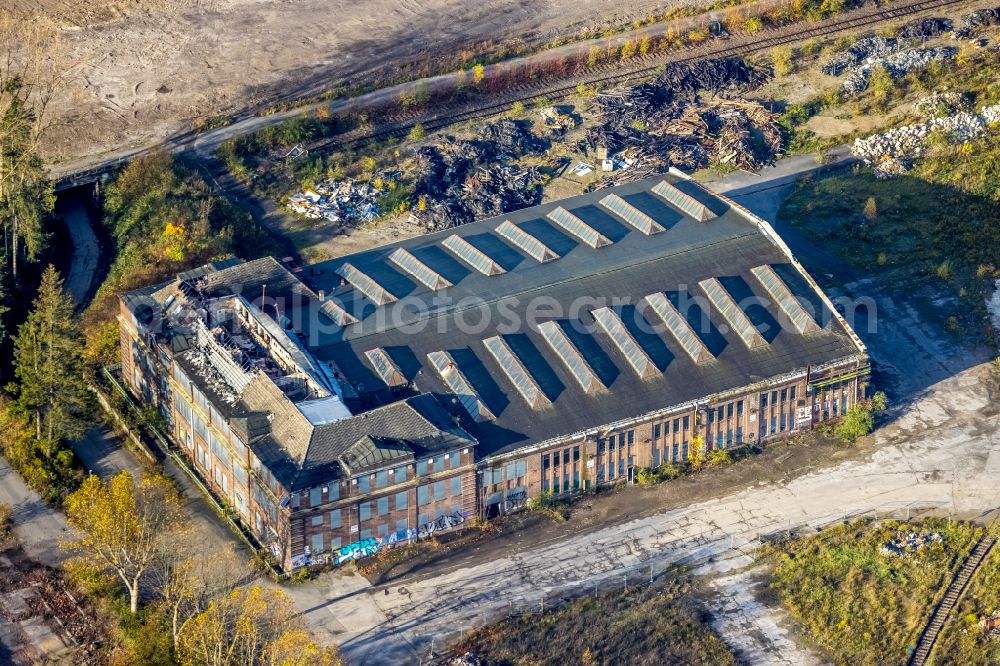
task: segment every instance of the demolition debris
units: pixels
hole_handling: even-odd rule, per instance
[[[953,24],[949,19],[937,17],[919,19],[909,22],[899,30],[896,39],[867,34],[860,37],[849,47],[834,55],[821,67],[821,72],[835,77],[848,72],[842,84],[842,90],[850,96],[866,90],[872,71],[881,67],[895,80],[910,71],[925,67],[932,61],[950,59],[959,51],[953,47],[916,48],[913,43],[935,37],[952,30]]]
[[[506,118],[483,126],[472,140],[452,141],[420,148],[417,152],[419,174],[414,189],[416,205],[410,220],[431,230],[443,229],[535,205],[541,201],[540,175],[535,168],[514,168],[499,163],[519,159],[527,155],[542,154],[547,147],[547,143],[534,135],[525,124]]]
[[[370,183],[358,182],[351,179],[340,181],[330,179],[322,182],[313,189],[306,189],[290,196],[287,201],[288,208],[311,219],[325,219],[332,222],[342,222],[357,224],[368,222],[375,219],[380,213],[378,200],[384,193]]]
[[[942,93],[935,93],[914,103],[913,109],[916,114],[923,117],[942,117],[961,112],[969,111],[971,107],[968,97],[962,94],[954,92],[944,92]]]
[[[738,58],[671,65],[653,82],[605,91],[594,97],[602,122],[586,132],[586,146],[595,150],[597,158],[614,170],[629,167],[593,185],[589,189],[599,189],[639,179],[674,166],[695,169],[716,165],[755,171],[772,162],[782,151],[782,135],[774,114],[757,103],[731,98],[737,94],[759,87],[768,79],[768,73]],[[703,90],[713,94],[707,101],[698,96]]]
[[[852,154],[860,158],[871,167],[878,178],[887,178],[904,173],[908,170],[912,159],[923,154],[927,142],[933,133],[942,133],[952,144],[963,143],[984,134],[991,125],[1000,121],[1000,104],[982,108],[981,113],[962,112],[942,117],[931,117],[927,121],[897,128],[865,138],[856,139],[852,147]]]
[[[1000,8],[984,8],[962,17],[960,26],[953,32],[953,38],[958,39],[973,39],[978,35],[980,29],[996,25],[1000,25]]]
[[[943,538],[941,533],[937,532],[922,534],[911,531],[899,531],[894,539],[881,546],[879,550],[880,554],[886,557],[900,557],[907,556],[921,549],[930,544],[943,542]]]

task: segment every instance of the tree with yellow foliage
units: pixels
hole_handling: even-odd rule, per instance
[[[146,577],[165,555],[185,520],[175,488],[162,476],[146,475],[137,483],[128,471],[123,471],[106,482],[93,475],[84,480],[79,489],[69,495],[64,503],[69,524],[77,531],[78,537],[64,546],[80,552],[87,563],[99,570],[112,573],[120,579],[129,593],[131,612],[136,613]]]
[[[692,470],[699,470],[704,464],[706,460],[706,445],[704,437],[700,435],[696,435],[691,439],[690,446],[689,464]]]
[[[178,660],[186,666],[235,666],[239,665],[286,666],[342,666],[343,662],[338,649],[320,646],[314,642],[304,627],[300,615],[282,590],[253,587],[237,588],[228,595],[210,604],[206,610],[191,620],[181,632],[177,653]]]
[[[485,70],[484,65],[477,63],[472,68],[472,76],[474,84],[478,84],[482,82],[484,78],[485,74]]]

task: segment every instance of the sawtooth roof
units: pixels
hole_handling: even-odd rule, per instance
[[[428,359],[429,352],[446,351],[495,418],[475,421],[452,398],[450,408],[462,417],[462,426],[478,440],[478,456],[497,454],[618,422],[806,368],[864,355],[864,350],[785,252],[750,219],[694,182],[670,174],[551,203],[317,264],[305,276],[314,290],[325,289],[360,321],[324,332],[311,342],[315,356],[333,362],[360,394],[386,388],[363,354],[372,349],[383,348],[419,392],[439,395],[447,403],[450,389]],[[528,306],[539,297],[563,312],[537,320],[553,320],[563,329],[608,390],[586,392],[540,332],[523,326]],[[663,293],[676,307],[692,296],[702,303],[686,310],[689,322],[713,357],[697,363],[643,301],[648,294]],[[811,306],[819,329],[804,335],[781,323],[787,320],[778,303],[773,303],[751,269],[768,264],[796,297]],[[765,343],[748,348],[729,319],[714,307],[700,283],[715,277],[737,304],[751,296],[768,301],[741,307]],[[609,304],[656,368],[644,377],[633,371],[620,346],[598,327],[589,311]],[[500,334],[548,399],[528,403],[482,341]],[[380,306],[336,279],[338,269],[347,262],[364,272],[400,301]],[[454,286],[433,291],[396,268],[388,256],[401,246]],[[485,276],[444,248],[443,241],[455,233],[504,267],[504,273]],[[593,248],[545,218],[560,206],[611,241],[610,245]],[[560,258],[540,261],[494,231],[507,220],[535,237]],[[599,203],[612,192],[666,230],[649,236]],[[653,191],[663,179],[704,206],[707,212],[696,219]],[[462,332],[457,321],[478,322],[484,313],[491,319],[480,331]],[[499,331],[496,323],[512,311],[523,325]],[[699,325],[705,315],[709,327]]]

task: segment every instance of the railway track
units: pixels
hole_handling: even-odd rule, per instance
[[[626,69],[612,63],[590,69],[585,73],[568,77],[558,84],[546,86],[518,85],[500,94],[504,98],[485,104],[468,103],[446,106],[434,114],[412,114],[386,124],[380,129],[357,136],[342,136],[314,144],[313,149],[352,148],[376,141],[406,134],[418,123],[427,131],[435,131],[453,125],[502,113],[518,103],[528,105],[541,100],[558,100],[574,94],[581,83],[588,86],[606,87],[654,76],[659,68],[668,63],[681,63],[749,54],[816,37],[823,37],[941,8],[964,4],[965,0],[922,0],[913,2],[855,12],[817,24],[794,24],[755,38],[745,37],[694,49],[679,53],[641,58],[639,66]]]
[[[798,23],[764,33],[721,41],[711,41],[702,46],[680,52],[641,57],[631,61],[631,66],[623,68],[620,63],[607,63],[547,85],[519,84],[487,99],[442,105],[432,113],[415,112],[384,121],[377,127],[364,132],[349,133],[310,145],[311,150],[325,150],[357,147],[388,138],[405,135],[418,123],[431,132],[457,124],[496,115],[508,110],[518,102],[527,105],[542,100],[559,100],[573,94],[581,83],[588,86],[608,87],[652,76],[662,65],[749,54],[815,37],[824,37],[846,31],[869,27],[883,22],[938,9],[964,4],[965,0],[921,0],[858,10],[814,24]],[[73,172],[61,174],[56,189],[93,182],[134,158],[161,149],[176,153],[198,150],[198,144],[206,140],[206,134],[198,135],[188,133],[160,146],[145,149]],[[257,132],[265,125],[258,125],[241,133]],[[218,136],[234,136],[221,127]],[[373,103],[371,108],[378,108],[383,102]],[[274,118],[274,124],[280,123],[283,118]],[[224,139],[216,139],[213,145],[217,145]]]
[[[928,660],[940,633],[945,623],[979,567],[985,559],[995,542],[993,537],[986,534],[978,542],[954,578],[946,591],[944,596],[935,609],[927,625],[922,633],[915,649],[908,662],[908,666],[923,666]]]

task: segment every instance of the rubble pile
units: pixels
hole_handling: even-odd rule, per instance
[[[417,152],[418,172],[414,193],[416,204],[410,221],[431,230],[448,228],[538,204],[541,198],[540,174],[533,168],[515,168],[500,163],[543,152],[547,144],[532,133],[525,124],[507,119],[484,125],[478,132],[477,139],[447,142],[438,145],[421,147]]]
[[[857,94],[865,90],[868,86],[869,79],[873,70],[879,67],[883,68],[895,79],[901,77],[907,72],[925,67],[931,62],[937,60],[946,60],[954,57],[958,52],[958,48],[948,46],[922,49],[912,48],[877,57],[873,56],[865,59],[862,63],[850,69],[842,84],[842,90],[849,95]]]
[[[944,132],[953,143],[961,143],[980,136],[994,123],[1000,122],[1000,104],[982,108],[980,113],[963,112],[943,117],[933,117],[924,122],[892,129],[886,132],[868,137],[856,139],[852,147],[852,153],[873,168],[876,178],[887,178],[905,172],[913,158],[921,155],[930,136],[935,132]]]
[[[870,58],[881,58],[896,52],[902,46],[897,39],[879,37],[872,35],[867,35],[861,37],[851,46],[835,54],[820,68],[825,75],[838,76],[844,71]]]
[[[962,17],[960,26],[953,32],[953,38],[960,39],[970,39],[976,36],[979,29],[1000,24],[1000,8],[986,8],[972,12],[967,16]]]
[[[970,110],[971,106],[967,96],[953,92],[944,92],[942,93],[935,93],[914,103],[913,109],[916,114],[925,117],[940,117]]]
[[[633,181],[674,166],[690,169],[703,168],[711,164],[723,164],[741,169],[756,170],[769,163],[782,152],[782,135],[774,114],[757,103],[735,99],[734,95],[760,86],[770,75],[738,58],[688,64],[681,63],[670,66],[653,82],[605,91],[596,96],[595,102],[601,117],[601,123],[588,129],[583,149],[592,148],[605,164],[604,170],[614,172],[588,188],[593,190]],[[698,96],[701,90],[714,93],[707,101]]]
[[[926,18],[916,19],[904,25],[900,30],[898,34],[900,39],[920,39],[936,37],[953,30],[953,23],[950,19],[941,17],[928,17]]]
[[[942,543],[943,539],[942,534],[937,532],[922,534],[911,531],[899,531],[894,539],[881,546],[879,550],[881,555],[888,557],[900,557],[908,555],[921,549],[929,544],[936,543]]]
[[[838,76],[847,72],[842,88],[848,95],[860,93],[866,89],[871,72],[878,67],[884,68],[895,79],[910,71],[924,67],[932,61],[951,58],[957,54],[957,49],[950,47],[923,48],[912,47],[913,42],[926,40],[952,30],[953,24],[951,20],[939,16],[913,20],[899,29],[896,39],[867,34],[860,37],[849,47],[835,54],[822,66],[821,71],[827,75]]]
[[[383,193],[370,182],[360,182],[350,179],[339,181],[330,179],[322,182],[313,189],[306,189],[290,196],[287,201],[288,208],[311,219],[325,219],[335,223],[341,221],[353,224],[359,224],[371,221],[380,215],[378,200]],[[392,174],[384,174],[379,178],[385,181],[391,180]]]

